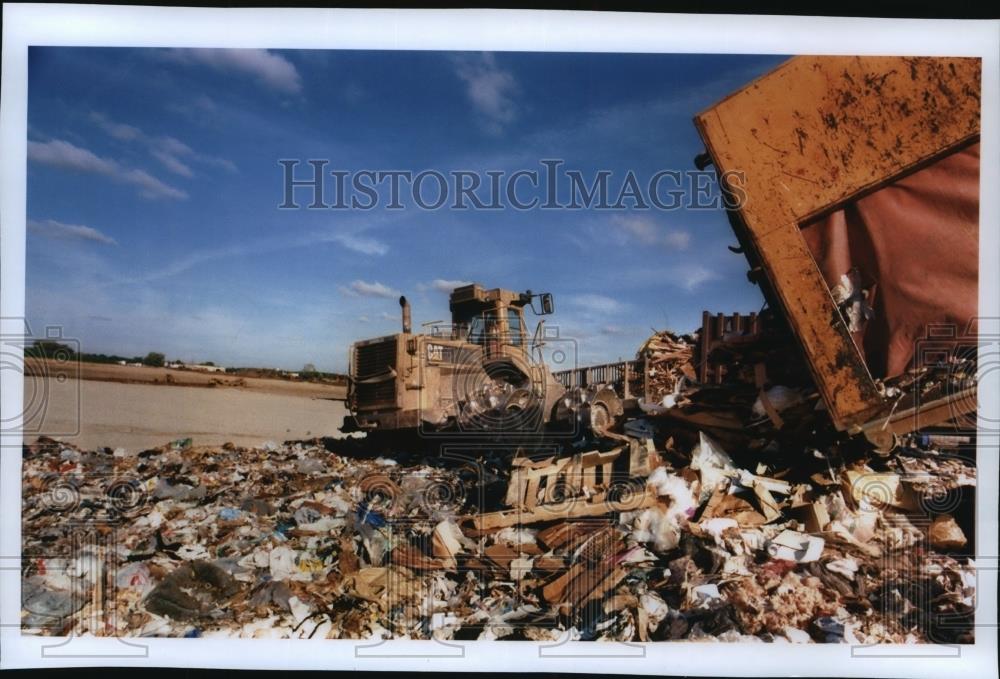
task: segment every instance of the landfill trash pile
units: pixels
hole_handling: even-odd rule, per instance
[[[648,390],[639,405],[649,420],[659,424],[663,433],[689,449],[697,444],[700,433],[707,433],[730,449],[747,449],[758,452],[768,447],[771,459],[785,451],[795,458],[807,447],[815,447],[829,438],[825,433],[817,438],[817,431],[829,427],[829,422],[805,361],[792,336],[776,319],[769,315],[758,318],[753,328],[723,333],[718,337],[709,337],[704,328],[694,335],[679,336],[669,332],[657,332],[643,344],[637,355],[647,356]]]
[[[432,517],[462,495],[461,474],[427,467],[400,469],[392,459],[350,460],[331,454],[318,442],[249,449],[233,446],[198,448],[189,439],[134,455],[124,450],[83,451],[47,438],[24,448],[23,521],[23,628],[45,634],[196,636],[211,634],[284,637],[308,635],[359,638],[377,634],[378,606],[361,598],[374,565],[383,563],[390,552],[404,553],[400,535],[385,528],[387,520],[376,508],[390,490],[394,517],[414,516],[413,531],[433,529]]]
[[[972,643],[976,577],[971,533],[976,475],[974,461],[951,453],[930,437],[915,437],[892,459],[835,446],[803,452],[793,466],[773,449],[730,451],[703,431],[689,447],[661,434],[667,423],[652,415],[642,423],[648,436],[608,449],[499,466],[495,460],[409,464],[337,455],[338,442],[317,440],[256,448],[197,447],[189,440],[135,454],[122,450],[84,451],[48,438],[23,448],[23,631],[49,635],[396,639],[673,640],[869,643]]]
[[[646,359],[647,400],[656,403],[679,393],[686,383],[695,381],[697,376],[692,366],[694,338],[690,336],[679,336],[669,331],[659,331],[650,336],[637,352],[637,357]]]

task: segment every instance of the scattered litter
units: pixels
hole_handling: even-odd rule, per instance
[[[700,499],[703,503],[720,484],[733,475],[737,474],[737,470],[728,454],[710,437],[701,431],[699,443],[692,452],[691,469],[700,472],[701,486]]]
[[[943,514],[935,518],[928,529],[930,543],[932,547],[945,551],[959,550],[966,546],[967,538],[952,515]]]
[[[767,548],[768,554],[775,559],[789,561],[794,561],[798,563],[807,563],[819,560],[825,543],[823,538],[799,533],[795,531],[785,530],[770,541]]]

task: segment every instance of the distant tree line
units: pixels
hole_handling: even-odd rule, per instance
[[[116,364],[121,362],[130,363],[140,363],[147,366],[162,367],[165,363],[165,354],[158,352],[150,352],[145,356],[134,356],[130,357],[97,353],[79,352],[70,345],[50,340],[35,340],[31,346],[25,347],[24,352],[26,357],[68,360],[97,363]]]
[[[50,340],[35,340],[33,344],[24,349],[25,357],[44,358],[59,360],[72,360],[95,363],[116,364],[123,362],[127,364],[140,364],[153,367],[163,367],[167,363],[165,355],[160,352],[150,352],[145,356],[134,356],[130,357],[110,354],[78,352],[70,345]],[[337,373],[318,371],[312,363],[305,365],[295,378],[288,371],[270,368],[244,367],[226,369],[227,373],[245,377],[258,377],[275,379],[297,379],[305,381],[333,384],[346,384],[347,376]],[[199,365],[214,366],[214,362],[206,361]]]
[[[270,368],[248,367],[227,368],[227,374],[248,377],[291,380],[295,379],[303,381],[340,385],[347,384],[347,376],[343,374],[313,370],[309,371],[303,370],[296,375],[285,370]]]

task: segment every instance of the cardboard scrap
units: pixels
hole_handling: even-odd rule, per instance
[[[928,529],[928,536],[932,547],[944,550],[959,550],[966,546],[968,540],[952,515],[944,514],[935,518]]]
[[[819,560],[825,544],[824,538],[809,535],[790,530],[785,530],[770,540],[767,547],[768,554],[774,559],[802,563],[807,563]]]
[[[869,505],[875,508],[892,507],[898,509],[912,511],[919,509],[919,500],[909,485],[903,483],[899,475],[892,473],[881,473],[849,470],[844,473],[842,482],[845,495],[853,500],[856,506]]]

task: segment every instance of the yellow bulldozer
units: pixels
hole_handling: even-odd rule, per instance
[[[544,321],[539,321],[530,334],[525,319],[525,308],[542,317],[555,311],[551,293],[515,292],[498,288],[488,289],[476,283],[453,289],[449,301],[452,322],[432,324],[427,332],[413,333],[410,303],[401,296],[401,333],[355,342],[351,348],[347,415],[341,430],[346,433],[364,431],[374,440],[402,434],[433,439],[439,434],[462,434],[471,439],[501,436],[510,441],[551,440],[560,436],[566,439],[610,430],[623,413],[623,405],[613,388],[603,385],[569,389],[556,379],[542,358],[545,344]]]

